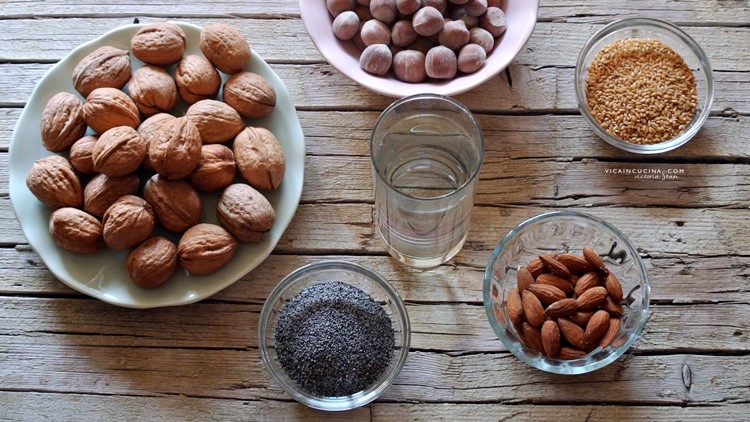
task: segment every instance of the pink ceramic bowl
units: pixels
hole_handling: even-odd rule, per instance
[[[340,41],[334,35],[332,29],[333,18],[328,12],[325,0],[300,0],[301,16],[308,34],[327,62],[349,78],[368,89],[381,94],[394,97],[401,97],[419,93],[434,93],[451,96],[468,91],[482,84],[506,68],[523,47],[530,37],[537,19],[539,0],[505,0],[502,7],[507,16],[507,30],[496,42],[493,51],[489,54],[483,67],[474,73],[460,76],[448,81],[428,81],[421,83],[408,83],[397,80],[391,71],[383,76],[377,76],[366,72],[359,67],[359,58],[360,52],[351,41]]]

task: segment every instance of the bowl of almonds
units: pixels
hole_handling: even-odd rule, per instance
[[[582,374],[604,367],[617,359],[628,350],[638,337],[646,323],[650,292],[647,273],[636,248],[623,233],[605,221],[590,215],[569,211],[544,213],[520,224],[508,233],[495,248],[485,273],[483,295],[485,309],[491,326],[501,341],[511,353],[530,365],[543,371],[561,374]]]
[[[465,92],[485,82],[507,67],[528,41],[537,21],[538,0],[300,0],[301,16],[310,38],[329,64],[357,83],[377,93],[394,97],[399,97],[428,92],[451,96]]]

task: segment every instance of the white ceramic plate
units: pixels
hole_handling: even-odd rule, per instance
[[[83,293],[116,305],[137,308],[146,308],[186,304],[204,299],[227,287],[256,267],[271,253],[296,211],[302,191],[305,153],[305,140],[292,100],[284,84],[265,62],[255,53],[246,69],[264,77],[276,88],[277,104],[271,115],[265,119],[247,120],[248,124],[265,127],[272,131],[278,139],[285,153],[287,162],[285,177],[277,190],[265,193],[276,212],[276,221],[266,240],[256,244],[241,243],[235,255],[228,265],[216,273],[205,276],[193,276],[180,269],[161,287],[154,289],[143,289],[131,282],[124,268],[125,253],[108,250],[91,255],[79,255],[68,252],[54,245],[48,232],[49,210],[30,193],[24,179],[36,159],[52,154],[42,147],[40,135],[40,116],[48,100],[56,93],[63,91],[77,94],[71,80],[72,71],[80,59],[100,46],[107,45],[129,50],[131,36],[143,25],[128,25],[114,30],[77,48],[52,68],[37,85],[14,130],[10,146],[10,199],[26,238],[56,277],[69,286]],[[201,54],[198,45],[201,28],[190,24],[177,23],[187,34],[187,54]],[[215,222],[215,196],[204,195],[204,208],[202,221]],[[133,70],[143,64],[131,55]]]

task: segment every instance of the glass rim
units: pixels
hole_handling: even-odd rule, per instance
[[[377,178],[395,193],[400,196],[419,201],[432,201],[441,200],[455,195],[464,190],[469,186],[477,179],[480,172],[484,157],[484,137],[481,127],[470,110],[464,105],[458,101],[446,95],[431,93],[420,93],[400,98],[388,106],[379,116],[371,132],[370,139],[370,157],[371,163]],[[401,105],[412,101],[421,99],[431,99],[445,102],[455,107],[467,117],[478,134],[478,149],[479,153],[477,164],[467,179],[458,187],[450,192],[438,196],[428,197],[419,197],[408,194],[398,189],[386,179],[375,161],[373,150],[375,141],[374,135],[383,122],[385,116]]]

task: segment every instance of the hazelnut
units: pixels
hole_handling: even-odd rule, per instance
[[[161,112],[170,112],[176,105],[178,100],[177,89],[175,82],[169,74],[163,69],[159,67],[150,65],[144,65],[136,70],[127,85],[128,91],[132,99],[142,114],[147,117]]]
[[[422,0],[422,7],[432,7],[438,10],[441,14],[445,12],[447,7],[447,0]]]
[[[384,44],[374,44],[366,47],[360,56],[359,63],[362,69],[370,73],[381,76],[388,72],[391,66],[392,60],[392,54],[390,48]]]
[[[200,134],[203,144],[216,143],[222,143],[234,138],[238,134],[245,129],[245,124],[240,115],[235,109],[220,101],[212,100],[201,100],[188,108],[185,117],[194,123]]]
[[[233,145],[233,153],[241,176],[253,187],[260,190],[269,190],[276,189],[284,178],[286,164],[284,152],[273,133],[267,129],[260,127],[248,127],[235,138]]]
[[[332,28],[335,36],[341,40],[348,40],[354,37],[359,29],[360,19],[354,11],[345,11],[338,15],[333,21]]]
[[[75,88],[83,97],[87,97],[94,89],[103,87],[120,88],[124,86],[131,77],[131,66],[130,57],[127,51],[109,46],[102,46],[86,56],[77,64],[72,73],[72,78]]]
[[[223,227],[214,224],[200,223],[187,230],[180,239],[177,250],[179,262],[182,268],[195,275],[206,275],[217,271],[226,265],[232,258],[237,248],[238,244],[234,237]]]
[[[94,145],[92,152],[92,158],[95,171],[111,177],[123,176],[135,172],[140,166],[146,154],[146,143],[136,130],[127,126],[120,126],[108,130],[102,134]]]
[[[83,112],[84,104],[77,96],[66,92],[61,92],[56,94],[48,100],[43,110],[41,118],[41,137],[43,146],[48,150],[54,152],[60,152],[67,151],[72,145],[77,140],[83,136],[86,130],[86,125]]]
[[[413,28],[419,35],[426,36],[430,36],[439,33],[442,29],[444,25],[444,19],[441,12],[437,9],[430,6],[420,8],[415,14],[412,19]]]
[[[444,46],[436,46],[429,50],[426,56],[425,68],[428,76],[437,79],[450,79],[454,78],[457,71],[457,58],[454,51]]]
[[[468,0],[464,6],[466,10],[468,15],[472,17],[478,17],[485,13],[488,7],[488,0]]]
[[[133,174],[117,177],[109,177],[103,174],[97,174],[87,183],[83,191],[83,209],[94,216],[101,217],[112,204],[119,198],[126,195],[136,195],[140,186],[140,181],[137,175]]]
[[[72,166],[66,158],[58,155],[51,155],[38,160],[33,164],[26,177],[26,185],[34,196],[48,207],[54,209],[65,207],[80,207],[83,202],[83,193],[81,183]]]
[[[485,50],[486,54],[490,54],[494,47],[495,38],[488,31],[480,27],[470,28],[470,43],[479,45]]]
[[[89,127],[97,133],[101,134],[114,127],[121,126],[129,126],[136,129],[140,123],[140,115],[137,106],[129,96],[120,90],[115,88],[97,88],[88,95],[87,100],[83,106],[84,120]]]
[[[371,0],[356,0],[358,5],[367,6],[369,9],[369,6],[371,2]]]
[[[367,46],[363,41],[361,35],[361,30],[365,22],[361,22],[358,31],[352,39],[352,41],[355,46],[360,52],[364,50]]]
[[[87,254],[99,251],[104,245],[102,234],[102,225],[95,217],[85,212],[75,208],[67,207],[63,207],[53,212],[50,217],[49,226],[49,232],[54,243],[64,249],[76,253]]]
[[[122,250],[132,248],[146,239],[151,235],[155,225],[155,218],[150,205],[143,199],[137,196],[131,195],[127,195],[121,197],[110,206],[105,213],[102,220],[104,241],[106,245],[114,250]]]
[[[201,158],[199,164],[193,172],[189,175],[187,179],[191,185],[199,191],[208,192],[218,191],[229,185],[234,181],[236,172],[236,164],[234,155],[231,149],[226,146],[219,144],[208,144],[201,147]]]
[[[495,37],[502,35],[505,31],[507,26],[507,22],[505,14],[502,9],[495,7],[488,7],[486,13],[480,17],[480,26],[486,30]]]
[[[186,36],[183,30],[178,26],[174,24],[161,22],[150,24],[143,27],[138,30],[131,40],[131,51],[134,56],[146,63],[159,66],[164,66],[176,63],[181,59],[186,49]]]
[[[249,45],[240,32],[235,28],[226,24],[217,23],[206,26],[201,31],[200,35],[199,48],[206,58],[217,68],[221,71],[227,74],[233,74],[243,70],[251,58],[251,50]]]
[[[126,257],[125,262],[126,269],[132,281],[140,287],[149,288],[154,288],[159,286],[165,282],[173,273],[177,266],[178,261],[177,254],[177,246],[170,240],[161,236],[147,239],[130,252]]]
[[[464,22],[460,20],[453,21],[450,21],[446,23],[441,31],[440,31],[438,40],[440,44],[449,48],[455,51],[459,50],[469,42],[470,34]]]
[[[360,21],[361,22],[363,22],[373,19],[373,17],[369,7],[369,3],[368,5],[357,4],[354,9],[355,14],[357,15]]]
[[[493,7],[502,8],[504,0],[487,0],[487,3],[488,7]]]
[[[385,23],[389,23],[395,20],[397,15],[396,0],[371,0],[370,5],[370,10],[374,18]]]
[[[265,238],[273,226],[275,219],[275,213],[271,204],[262,194],[247,184],[237,183],[227,187],[220,196],[217,202],[217,218],[222,226],[238,239],[244,242],[259,242]]]
[[[396,0],[396,5],[397,9],[401,14],[406,15],[410,15],[414,13],[421,8],[422,4],[421,5],[421,0]]]
[[[426,55],[429,50],[434,47],[434,44],[427,38],[422,37],[418,37],[417,40],[408,46],[407,45],[407,49],[412,50],[416,50],[421,52]]]
[[[181,233],[199,222],[202,211],[202,204],[198,192],[186,182],[181,180],[169,180],[157,174],[151,177],[146,183],[143,190],[143,197],[152,208],[159,223],[169,232]]]
[[[482,67],[486,59],[486,52],[482,47],[476,44],[466,44],[460,51],[457,58],[458,70],[465,73],[473,73]]]
[[[93,174],[94,172],[92,155],[93,147],[98,138],[96,135],[89,135],[81,138],[72,145],[70,149],[70,155],[69,157],[71,164],[75,170],[82,174]]]
[[[375,44],[389,44],[391,40],[391,30],[386,24],[376,19],[365,22],[361,29],[360,33],[363,43],[368,46]]]
[[[425,54],[419,51],[413,50],[405,50],[397,53],[393,59],[393,68],[396,78],[405,82],[419,83],[426,79],[425,62]]]
[[[175,70],[175,81],[180,98],[189,105],[205,99],[215,99],[220,89],[222,81],[218,71],[208,60],[201,56],[195,55],[188,55],[180,61]]]
[[[346,11],[351,11],[354,9],[356,2],[355,0],[326,0],[326,5],[331,15],[335,17]]]
[[[242,116],[256,119],[265,117],[271,114],[276,104],[276,92],[272,85],[263,77],[254,73],[248,72],[239,72],[228,79],[224,85],[223,98],[224,102],[232,107],[239,112]]]
[[[169,121],[163,125],[161,129],[155,137],[151,139],[148,152],[150,164],[156,172],[165,177],[174,180],[184,178],[194,170],[200,159],[200,152],[202,144],[201,137],[196,127],[188,117],[180,117]]]
[[[413,43],[417,40],[418,34],[413,29],[411,21],[405,20],[401,20],[396,22],[393,26],[391,30],[391,39],[394,45],[400,47],[406,47]]]

